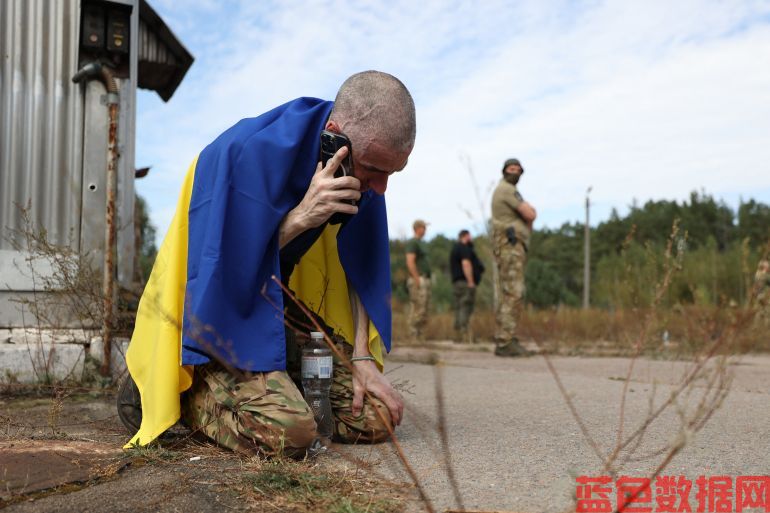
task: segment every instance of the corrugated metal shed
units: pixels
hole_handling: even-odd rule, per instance
[[[76,85],[70,81],[85,59],[80,46],[81,0],[0,0],[0,327],[22,325],[18,307],[11,299],[29,296],[35,287],[39,288],[30,275],[24,252],[15,249],[24,243],[15,233],[23,228],[17,205],[29,204],[32,223],[47,231],[49,242],[60,245],[68,245],[80,252],[90,254],[95,263],[100,264],[104,247],[107,149],[107,110],[104,84],[96,79]],[[120,91],[117,179],[117,279],[127,284],[133,276],[134,234],[133,223],[136,86],[156,90],[165,101],[171,96],[192,62],[192,57],[144,0],[111,0],[131,9],[129,51],[123,77],[117,80]],[[42,263],[35,271],[45,276],[50,270]],[[102,0],[88,0],[92,5]]]

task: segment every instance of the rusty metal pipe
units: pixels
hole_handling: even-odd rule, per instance
[[[101,79],[107,90],[107,101],[109,113],[106,180],[106,204],[103,286],[103,316],[102,327],[103,359],[100,372],[103,376],[109,376],[111,372],[111,355],[112,335],[114,324],[115,243],[116,238],[115,219],[118,150],[117,145],[117,133],[119,113],[119,90],[113,74],[109,68],[98,61],[93,61],[83,66],[72,78],[73,82],[77,83],[87,79]]]

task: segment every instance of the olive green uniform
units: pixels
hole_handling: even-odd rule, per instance
[[[413,340],[424,340],[424,328],[427,322],[431,293],[430,269],[427,257],[427,246],[425,242],[417,238],[411,238],[406,245],[406,254],[412,253],[415,254],[415,262],[420,278],[416,281],[410,275],[407,280],[407,286],[409,294],[410,305],[408,317],[408,322],[410,335]]]
[[[516,337],[517,324],[522,310],[525,291],[524,273],[531,230],[516,209],[524,202],[515,185],[503,178],[494,191],[492,198],[492,237],[493,253],[498,269],[498,286],[499,294],[496,312],[496,328],[495,339],[501,343],[505,343]]]

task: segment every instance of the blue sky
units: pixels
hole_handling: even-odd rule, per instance
[[[415,217],[431,221],[430,232],[452,236],[464,226],[478,233],[482,216],[473,181],[487,216],[489,195],[506,157],[518,157],[527,169],[519,188],[538,211],[537,228],[582,219],[586,188],[592,186],[592,223],[606,219],[614,206],[622,214],[634,200],[686,199],[692,190],[703,190],[736,207],[741,197],[770,203],[770,2],[693,0],[629,2],[519,1],[390,1],[386,2],[209,0],[149,0],[197,60],[174,96],[165,104],[153,93],[140,91],[137,116],[137,166],[153,165],[152,174],[137,183],[162,238],[172,217],[183,175],[194,157],[208,142],[241,118],[255,116],[299,95],[333,99],[339,84],[353,72],[374,68],[397,75],[414,94],[419,128],[416,146],[405,171],[391,179],[387,193],[391,238],[408,236]]]

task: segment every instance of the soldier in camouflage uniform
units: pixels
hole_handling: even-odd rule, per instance
[[[411,338],[416,341],[424,341],[424,328],[427,323],[431,292],[430,271],[427,255],[426,244],[423,240],[426,230],[427,223],[419,219],[413,223],[414,237],[406,243],[406,263],[408,272],[407,285],[409,293],[410,305],[408,317],[408,322]]]
[[[770,327],[770,262],[764,259],[759,262],[754,279],[754,291],[757,308],[757,319],[763,326]]]
[[[533,220],[537,217],[535,209],[523,199],[517,187],[518,182],[524,170],[518,159],[507,159],[502,168],[503,177],[495,189],[492,199],[492,236],[493,252],[498,270],[498,286],[499,294],[496,312],[495,354],[499,356],[526,356],[529,352],[521,346],[516,335],[518,322],[523,306],[523,299],[525,292],[524,273]]]

